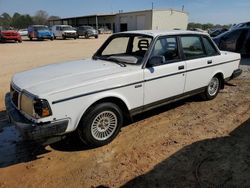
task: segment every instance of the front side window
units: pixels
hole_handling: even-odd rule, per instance
[[[166,63],[178,60],[180,59],[178,48],[177,41],[176,37],[163,37],[157,40],[153,49],[151,57],[154,56],[163,56],[165,58],[166,62]]]
[[[187,59],[193,59],[205,56],[206,55],[203,49],[202,44],[202,43],[199,36],[183,36],[181,37],[181,41],[183,52],[184,54]]]

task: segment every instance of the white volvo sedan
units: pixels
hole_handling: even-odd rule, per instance
[[[205,100],[210,100],[216,97],[220,89],[223,89],[225,82],[240,75],[242,71],[239,69],[240,55],[236,53],[219,51],[208,35],[195,32],[183,31],[132,31],[113,34],[90,59],[50,65],[15,74],[11,82],[11,91],[6,94],[6,107],[10,121],[19,128],[25,139],[40,140],[63,135],[75,131],[84,143],[96,147],[109,143],[117,136],[125,120],[135,115],[192,95],[201,94]]]

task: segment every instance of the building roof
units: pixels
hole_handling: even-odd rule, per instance
[[[99,16],[97,17],[104,16],[115,16],[121,14],[128,14],[141,12],[152,11],[171,11],[178,12],[186,14],[189,14],[186,12],[173,9],[169,9],[169,8],[167,9],[149,9],[134,11],[125,12],[113,13],[99,13],[90,15],[78,16],[74,17],[70,17],[58,19],[51,19],[50,21],[64,20],[73,19],[81,18],[94,17]]]

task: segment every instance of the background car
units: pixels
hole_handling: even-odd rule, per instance
[[[98,33],[101,34],[111,34],[112,32],[109,28],[105,27],[102,27],[98,29]]]
[[[48,39],[53,40],[54,38],[53,33],[49,30],[48,26],[42,25],[33,25],[28,27],[28,36],[30,40],[33,40],[33,38],[37,38],[39,40]]]
[[[242,22],[244,23],[234,24],[232,25],[230,29],[231,30],[238,28],[249,27],[250,27],[250,22]]]
[[[55,38],[59,37],[64,39],[68,38],[72,38],[76,39],[77,37],[77,33],[76,31],[72,26],[68,25],[54,25],[53,27],[52,25],[51,31],[53,32],[54,38]]]
[[[21,43],[22,41],[22,39],[20,35],[17,31],[7,28],[0,27],[0,41],[3,42],[11,40],[13,41],[13,40]]]
[[[211,38],[212,37],[215,37],[229,30],[225,28],[218,28],[216,29],[210,33]]]
[[[98,31],[92,27],[90,26],[81,26],[77,28],[77,33],[78,37],[83,36],[86,38],[93,37],[98,38]]]
[[[241,53],[243,55],[250,55],[250,27],[245,27],[247,28],[240,28],[228,31],[214,38],[213,39],[215,43],[216,43],[220,50],[230,51],[235,52]]]
[[[18,32],[21,36],[28,36],[28,29],[19,29]]]

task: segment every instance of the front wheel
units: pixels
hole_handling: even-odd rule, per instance
[[[205,93],[204,91],[203,98],[206,100],[211,100],[215,98],[218,94],[220,89],[220,82],[219,78],[215,76],[216,77],[213,77],[206,88]]]
[[[90,108],[87,113],[83,117],[80,122],[77,130],[80,138],[84,143],[90,146],[94,147],[98,147],[109,143],[116,137],[120,130],[123,123],[123,117],[121,109],[115,104],[109,102],[105,102],[105,103],[98,104]]]

